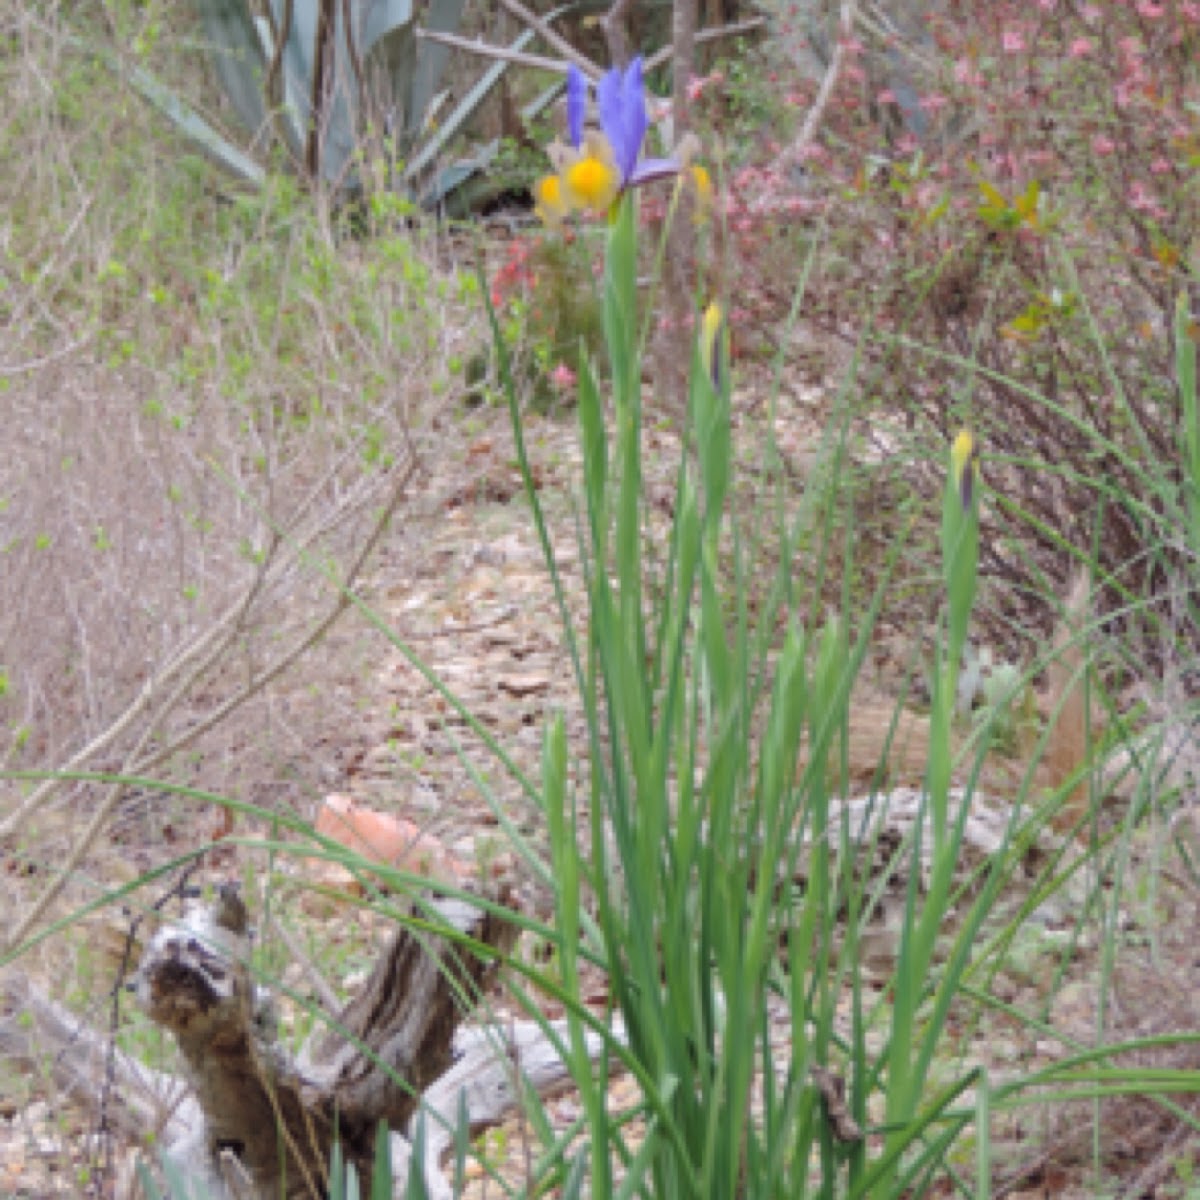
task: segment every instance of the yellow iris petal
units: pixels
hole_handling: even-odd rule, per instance
[[[602,212],[607,210],[617,193],[619,182],[616,170],[599,158],[592,155],[585,155],[572,164],[563,175],[564,188],[568,202],[576,208]]]
[[[559,171],[565,204],[568,208],[603,213],[607,212],[619,193],[621,182],[620,174],[615,164],[611,148],[604,136],[596,131],[588,131],[579,150],[567,152]]]
[[[534,187],[535,211],[545,224],[553,228],[560,225],[567,211],[565,202],[563,198],[561,181],[557,175],[547,175],[538,180]]]
[[[954,482],[964,509],[971,508],[974,486],[979,474],[978,459],[979,451],[975,440],[969,431],[963,430],[956,436],[951,449],[951,464]]]

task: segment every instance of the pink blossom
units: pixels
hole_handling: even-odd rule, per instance
[[[1153,193],[1141,180],[1135,182],[1130,186],[1127,196],[1130,206],[1136,211],[1151,215],[1156,215],[1162,211],[1161,207]]]
[[[896,103],[896,97],[894,92],[890,89],[882,89],[876,96],[876,103],[881,104],[892,104]]]
[[[919,210],[930,210],[939,198],[940,188],[930,180],[918,185],[913,198],[916,206]]]
[[[1004,52],[1012,54],[1024,52],[1027,48],[1023,34],[1020,30],[1011,28],[1004,31],[1002,37],[1002,47]]]
[[[1097,155],[1104,156],[1112,154],[1116,148],[1116,143],[1110,138],[1105,135],[1099,134],[1093,137],[1091,144],[1093,150]]]
[[[1079,12],[1080,16],[1087,25],[1094,26],[1100,22],[1103,14],[1098,6],[1089,4],[1082,7]]]
[[[1139,0],[1136,6],[1136,10],[1139,15],[1145,19],[1150,20],[1156,20],[1162,17],[1165,11],[1165,5],[1160,3],[1153,3],[1152,0]]]
[[[1187,0],[1179,4],[1179,11],[1190,21],[1194,23],[1200,23],[1200,4],[1193,3],[1191,0]]]
[[[1091,40],[1087,38],[1076,38],[1071,43],[1069,47],[1069,56],[1078,59],[1083,58],[1091,54],[1093,50],[1093,44]]]
[[[970,59],[959,59],[954,66],[954,80],[961,85],[972,87],[982,87],[985,81],[982,75],[976,68]]]
[[[577,383],[577,376],[570,366],[564,362],[560,362],[550,374],[550,381],[554,388],[562,392],[573,390]]]
[[[921,98],[919,102],[921,109],[927,112],[934,112],[943,108],[949,104],[948,98],[944,95],[940,93],[932,93]]]
[[[1169,173],[1172,169],[1171,163],[1166,159],[1162,157],[1158,157],[1150,163],[1150,169],[1151,173],[1157,175],[1163,175]]]

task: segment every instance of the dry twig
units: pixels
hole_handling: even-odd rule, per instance
[[[535,31],[545,42],[563,56],[567,61],[575,64],[583,73],[594,81],[601,77],[602,72],[598,66],[574,48],[568,40],[554,30],[545,20],[529,9],[519,0],[501,0],[502,5],[513,15],[524,24]]]
[[[264,591],[283,535],[277,535],[271,553],[244,596],[192,645],[184,650],[113,724],[73,758],[67,768],[39,786],[0,827],[0,837],[11,835],[68,778],[135,723],[151,706],[157,694],[189,667],[186,675],[171,690],[125,760],[119,774],[127,778],[147,774],[220,723],[280,675],[321,640],[352,603],[351,588],[389,523],[417,468],[415,459],[395,486],[391,496],[340,585],[336,601],[324,617],[262,671],[249,679],[240,689],[181,734],[147,755],[145,750],[171,712],[221,658],[240,633],[254,600]],[[4,943],[5,950],[20,945],[59,894],[95,842],[124,793],[126,784],[116,783],[96,809],[62,866],[9,933]],[[190,666],[200,657],[199,666]]]
[[[839,28],[839,38],[833,50],[825,75],[812,105],[796,138],[780,155],[775,165],[777,171],[782,173],[799,162],[814,141],[839,78],[844,54],[844,42],[852,35],[856,14],[856,0],[843,0],[840,11]]]

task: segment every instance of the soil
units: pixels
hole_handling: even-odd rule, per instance
[[[557,608],[522,485],[506,412],[484,409],[456,415],[440,433],[419,485],[371,567],[362,593],[398,641],[410,648],[529,780],[537,781],[544,725],[551,713],[564,713],[571,746],[586,744]],[[485,876],[503,872],[516,878],[525,910],[547,918],[550,898],[521,870],[501,823],[510,822],[539,849],[544,821],[522,786],[404,651],[357,615],[348,618],[317,658],[327,673],[315,687],[312,670],[272,694],[280,740],[246,761],[244,798],[312,821],[323,796],[334,791],[409,820]],[[1086,945],[1065,956],[1039,941],[1014,949],[1015,967],[994,989],[1010,1006],[1046,1013],[1041,1037],[1001,1011],[953,1022],[944,1062],[957,1068],[961,1055],[988,1067],[993,1078],[1051,1063],[1098,1038],[1194,1030],[1200,1020],[1200,962],[1194,942],[1198,901],[1161,833],[1146,835],[1135,879],[1153,892],[1129,898],[1122,958],[1100,1010],[1102,964]],[[995,1194],[1015,1197],[1088,1195],[1187,1196],[1190,1165],[1200,1161],[1200,1136],[1148,1102],[1110,1102],[1097,1126],[1089,1109],[1034,1109],[996,1123]],[[0,1073],[0,1195],[18,1197],[110,1194],[99,1180],[95,1114],[67,1103],[34,1080],[8,1080]],[[578,550],[580,456],[574,421],[570,415],[529,418],[524,434],[568,608],[579,636],[585,636],[583,590]],[[365,961],[378,930],[368,916],[298,887],[312,866],[293,858],[280,864],[275,903],[304,944],[322,948],[320,964],[342,990]],[[467,1197],[500,1194],[490,1170],[518,1186],[527,1174],[531,1132],[515,1117],[480,1140],[481,1161],[469,1165]],[[262,883],[264,856],[238,841],[270,834],[266,824],[238,815],[226,841],[215,842],[197,882],[237,878]],[[678,432],[668,421],[647,433],[645,460],[651,520],[666,522],[679,452]],[[819,405],[812,393],[784,394],[776,434],[801,475],[819,433]],[[114,954],[93,963],[91,983],[75,999],[103,1027],[116,954],[130,920],[115,906],[97,923]],[[740,374],[737,401],[741,454],[752,462],[768,380],[748,365]],[[189,811],[172,839],[214,838],[215,814]],[[550,1099],[547,1112],[555,1129],[565,1129],[581,1115],[577,1097],[569,1093]],[[631,1081],[618,1077],[610,1099],[618,1111],[637,1103]],[[1154,1062],[1181,1067],[1183,1051],[1162,1049]],[[161,862],[172,850],[166,841],[141,849]],[[580,756],[571,757],[574,782],[581,785]],[[1048,987],[1059,962],[1065,961],[1064,979]],[[1092,1139],[1102,1129],[1099,1168]],[[30,970],[48,971],[46,955]],[[600,999],[604,980],[590,981]]]

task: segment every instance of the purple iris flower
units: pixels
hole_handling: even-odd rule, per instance
[[[572,147],[577,150],[582,146],[583,130],[587,98],[587,82],[583,73],[572,63],[568,68],[567,85],[567,116],[568,134]]]
[[[642,61],[639,56],[631,62],[623,74],[619,68],[611,69],[600,81],[597,92],[599,114],[602,128],[613,151],[614,163],[619,170],[623,185],[628,185],[635,169],[648,124],[642,80]]]
[[[613,162],[621,179],[621,190],[656,179],[676,174],[682,169],[678,160],[670,158],[639,159],[648,126],[647,112],[642,74],[643,64],[640,55],[623,71],[617,66],[603,76],[597,88],[597,99],[601,128],[612,152]],[[568,132],[573,146],[578,150],[582,141],[584,112],[586,106],[587,84],[581,72],[572,64],[568,69],[567,92]]]

